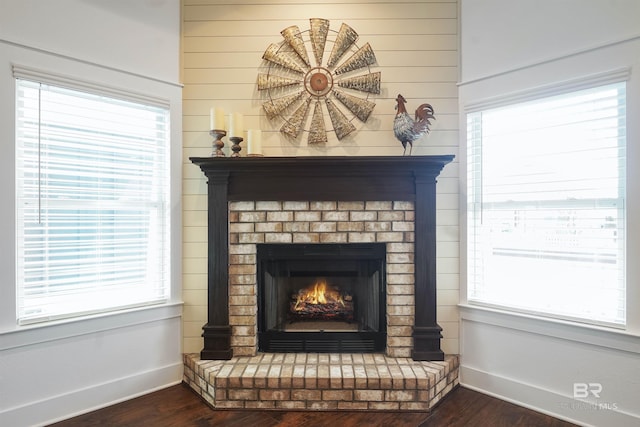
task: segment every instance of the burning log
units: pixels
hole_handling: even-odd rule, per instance
[[[328,286],[325,281],[318,281],[313,285],[305,289],[300,290],[297,294],[292,295],[292,300],[290,303],[290,312],[292,320],[329,320],[352,321],[354,318],[354,303],[351,295],[340,293],[338,289]]]
[[[297,303],[293,301],[290,304],[290,313],[293,320],[329,320],[352,321],[354,320],[354,314],[353,301],[344,301],[344,304],[342,303],[333,302],[324,304]]]

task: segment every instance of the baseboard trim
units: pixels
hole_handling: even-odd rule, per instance
[[[560,419],[583,426],[620,425],[640,425],[640,416],[625,412],[620,409],[599,409],[596,404],[575,399],[571,396],[523,382],[516,379],[504,377],[470,367],[460,365],[460,385],[493,397]],[[605,402],[610,405],[616,402]]]
[[[174,385],[181,383],[183,374],[183,362],[179,362],[111,381],[76,390],[17,407],[0,412],[0,425],[22,425],[36,426],[47,425],[112,405]]]

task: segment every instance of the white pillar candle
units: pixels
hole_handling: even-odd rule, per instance
[[[210,130],[225,130],[225,114],[223,108],[210,108]]]
[[[238,137],[243,138],[243,118],[242,114],[238,113],[233,113],[229,115],[229,132],[228,137]]]
[[[261,140],[261,130],[255,129],[248,130],[248,134],[247,155],[262,155]]]

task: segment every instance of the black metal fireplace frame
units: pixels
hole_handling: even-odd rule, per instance
[[[258,350],[265,352],[302,352],[325,353],[370,353],[384,351],[386,344],[386,243],[339,243],[337,244],[257,244],[257,271],[258,285],[257,289],[258,305]],[[267,330],[264,310],[266,298],[263,286],[268,263],[281,260],[303,260],[310,257],[320,263],[334,259],[379,261],[380,277],[378,304],[379,328],[376,332],[368,331],[289,331]]]

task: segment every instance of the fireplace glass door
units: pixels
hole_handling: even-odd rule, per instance
[[[257,246],[258,264],[258,344],[260,352],[370,352],[383,351],[386,344],[385,244],[263,244]]]

